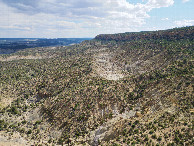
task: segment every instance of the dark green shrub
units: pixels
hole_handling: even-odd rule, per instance
[[[149,134],[153,134],[154,132],[154,130],[150,130],[149,133]]]
[[[32,132],[31,128],[30,130],[28,130],[27,134],[31,134]]]
[[[20,113],[17,108],[18,107],[12,106],[10,110],[11,113],[16,115],[19,114],[20,114]]]
[[[159,141],[163,140],[162,139],[161,135],[160,138],[159,136],[157,140]]]
[[[158,138],[157,137],[156,134],[153,134],[152,137],[154,139]]]

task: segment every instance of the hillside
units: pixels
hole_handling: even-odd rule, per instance
[[[193,74],[194,26],[181,28],[152,32],[127,33],[108,35],[97,35],[94,40],[85,41],[80,44],[64,47],[33,48],[20,51],[12,54],[0,56],[0,145],[31,145],[35,144],[50,145],[61,145],[65,144],[74,145],[181,145],[194,145],[193,132],[194,121]]]

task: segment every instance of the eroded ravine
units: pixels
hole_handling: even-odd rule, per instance
[[[122,71],[121,69],[113,59],[114,54],[110,52],[106,49],[103,49],[103,50],[99,52],[95,55],[93,57],[93,69],[96,75],[106,79],[109,80],[118,80],[124,77],[124,76],[121,71]],[[134,116],[135,115],[135,111],[131,111],[126,111],[120,115],[119,112],[113,112],[113,118],[109,120],[105,123],[102,125],[101,125],[96,129],[90,133],[90,144],[96,146],[100,143],[98,142],[107,139],[108,139],[114,135],[114,125],[121,120],[130,118]]]
[[[100,145],[99,144],[99,140],[100,141],[108,140],[114,137],[116,133],[113,131],[115,131],[114,128],[116,127],[117,123],[125,120],[135,116],[136,112],[135,110],[132,110],[128,111],[123,112],[125,113],[120,114],[118,113],[113,115],[113,118],[109,120],[105,123],[102,125],[101,125],[95,130],[90,133],[90,141],[91,145],[96,146]]]

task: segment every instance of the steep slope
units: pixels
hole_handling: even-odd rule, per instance
[[[140,144],[138,145],[160,144],[169,145],[173,143],[189,145],[193,142],[193,64],[193,37],[194,27],[183,28],[156,32],[129,33],[110,35],[99,35],[94,40],[82,42],[81,44],[73,46],[57,48],[49,48],[45,49],[37,48],[26,50],[9,55],[3,55],[0,64],[0,87],[1,91],[0,98],[1,107],[0,120],[0,139],[6,143],[12,137],[13,143],[26,145],[39,144],[46,145],[46,144],[97,145],[109,145],[114,144],[127,145]],[[9,60],[11,56],[43,56],[38,59],[25,57]]]

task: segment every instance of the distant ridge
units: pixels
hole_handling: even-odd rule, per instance
[[[0,54],[8,54],[16,52],[23,49],[30,48],[41,47],[58,46],[67,46],[69,45],[81,43],[83,41],[87,40],[91,40],[91,38],[0,38]]]
[[[163,39],[170,40],[175,39],[179,40],[185,38],[192,40],[193,40],[194,34],[194,26],[190,26],[188,27],[176,28],[167,30],[151,31],[134,32],[130,32],[114,34],[101,34],[96,36],[95,38],[96,40],[111,41],[129,41],[133,40],[148,39]]]

